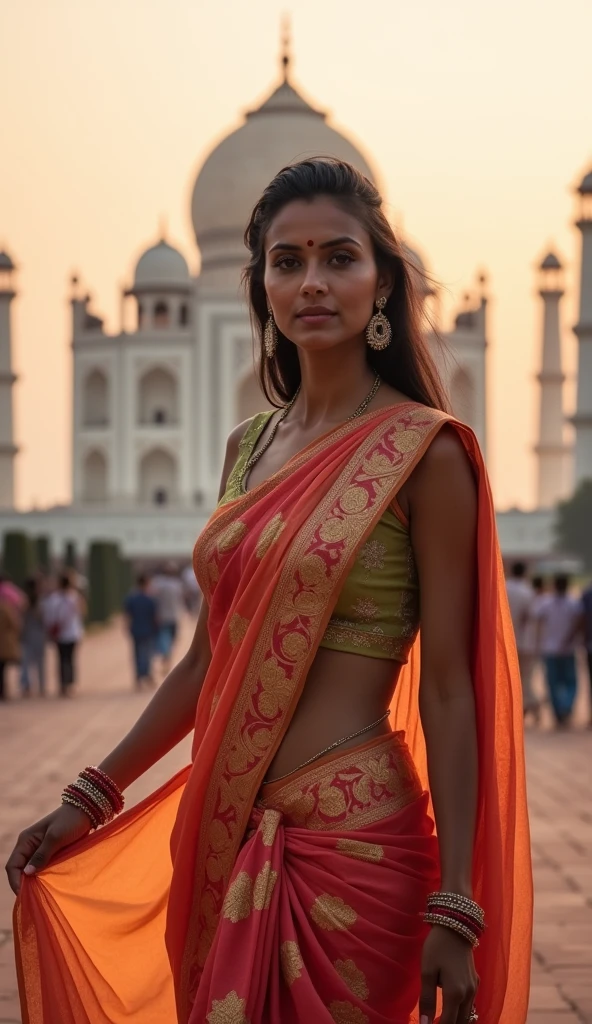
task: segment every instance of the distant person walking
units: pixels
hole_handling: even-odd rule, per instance
[[[197,616],[201,607],[202,595],[195,574],[192,563],[183,568],[181,575],[184,591],[186,608],[191,615]]]
[[[0,700],[6,700],[5,676],[7,666],[12,663],[18,663],[21,655],[19,640],[20,626],[20,615],[14,603],[4,597],[0,596]]]
[[[163,669],[167,674],[170,670],[172,650],[178,631],[178,626],[184,606],[184,591],[183,584],[178,574],[177,567],[172,561],[165,566],[164,571],[153,579],[152,590],[156,601],[158,625],[158,651],[162,656]]]
[[[540,603],[537,614],[538,626],[537,636],[539,649],[544,660],[548,690],[557,725],[562,726],[567,725],[572,713],[577,690],[577,672],[575,652],[582,615],[582,602],[568,594],[569,576],[560,574],[554,578],[554,591]]]
[[[35,673],[39,696],[45,696],[45,660],[47,637],[45,617],[38,579],[32,578],[26,581],[24,589],[27,601],[22,616],[21,641],[22,648],[20,685],[22,696],[27,697],[31,695],[31,669]]]
[[[526,576],[526,565],[522,562],[517,562],[512,565],[510,577],[506,580],[507,594],[516,642],[522,687],[523,705],[524,716],[530,712],[538,714],[539,706],[532,689],[532,678],[536,655],[536,650],[529,621],[535,593]]]
[[[137,576],[136,587],[127,597],[124,604],[124,611],[127,619],[127,623],[133,646],[136,688],[141,688],[143,680],[153,685],[151,673],[151,663],[154,652],[158,629],[157,610],[157,604],[155,598],[148,591],[149,583],[148,578],[144,573]]]
[[[44,604],[44,613],[49,636],[56,644],[59,662],[60,696],[70,696],[76,678],[75,665],[75,653],[84,631],[83,620],[85,612],[85,602],[81,594],[74,586],[69,575],[65,573],[60,576],[57,590],[49,596]]]
[[[589,724],[592,728],[592,583],[583,591],[581,599],[583,615],[583,631],[584,643],[586,648],[590,689],[590,715]]]

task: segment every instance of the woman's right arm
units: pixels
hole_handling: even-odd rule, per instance
[[[123,739],[101,762],[99,767],[114,780],[120,789],[124,790],[184,738],[193,728],[198,700],[211,658],[207,626],[208,608],[203,602],[189,650],[164,681],[136,723]],[[62,804],[48,815],[21,833],[6,866],[9,882],[14,892],[19,892],[22,873],[31,874],[45,867],[59,850],[85,835],[90,829],[89,819],[83,812],[72,806]],[[238,446],[249,421],[236,427],[229,436],[219,495],[224,493],[228,476],[238,457]]]

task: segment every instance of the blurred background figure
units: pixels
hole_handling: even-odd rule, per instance
[[[35,578],[29,578],[25,583],[24,589],[26,604],[22,613],[21,636],[21,669],[20,684],[22,696],[27,697],[31,695],[31,669],[36,677],[37,688],[40,696],[45,696],[45,661],[47,634],[40,581]]]
[[[82,595],[73,584],[69,574],[63,573],[59,579],[57,589],[44,601],[44,617],[49,638],[56,644],[59,666],[60,695],[64,697],[71,695],[72,688],[76,680],[75,661],[76,648],[83,636],[84,630],[83,622],[86,611],[85,601]]]
[[[20,612],[13,600],[0,591],[0,700],[6,699],[6,669],[8,665],[19,662],[21,653],[19,639],[21,624]]]
[[[149,581],[146,574],[140,572],[136,581],[136,588],[130,592],[125,601],[124,608],[128,628],[133,645],[136,688],[141,688],[143,681],[154,686],[154,681],[151,674],[151,665],[158,633],[157,604],[155,598],[149,593]]]
[[[592,729],[592,582],[584,591],[581,597],[583,617],[583,639],[586,650],[590,691],[590,712],[589,725]]]
[[[152,584],[152,591],[156,601],[158,629],[157,651],[162,657],[162,667],[165,674],[170,671],[172,650],[177,634],[179,621],[184,607],[184,591],[183,584],[179,576],[177,567],[174,562],[167,562],[161,574],[154,577]]]
[[[202,596],[195,574],[192,563],[191,563],[182,570],[181,577],[183,583],[186,607],[190,614],[194,616],[198,615],[200,609]]]
[[[568,594],[570,581],[568,575],[560,574],[554,577],[553,593],[546,595],[539,605],[536,616],[538,624],[537,635],[537,648],[543,657],[548,691],[557,726],[562,727],[568,724],[573,710],[577,689],[576,647],[579,639],[582,622],[582,601]]]
[[[532,689],[532,680],[536,657],[536,645],[531,622],[531,613],[535,592],[526,575],[526,565],[522,562],[517,562],[512,565],[510,577],[506,581],[507,594],[516,641],[522,687],[523,707],[523,714],[533,713],[537,719],[539,715],[539,703]]]

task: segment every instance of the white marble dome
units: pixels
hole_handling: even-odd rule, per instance
[[[251,211],[264,189],[281,168],[300,159],[315,156],[333,156],[350,162],[367,176],[374,179],[375,175],[366,159],[353,143],[327,123],[325,114],[313,108],[286,78],[259,108],[247,114],[245,123],[221,141],[208,156],[197,177],[192,197],[192,219],[197,242],[206,265],[210,249],[211,257],[220,261],[226,252],[229,258],[244,256],[236,247],[237,238],[242,239]]]
[[[188,286],[190,282],[190,274],[186,260],[180,252],[162,239],[158,243],[145,251],[137,263],[134,274],[134,290],[163,289],[170,287]]]

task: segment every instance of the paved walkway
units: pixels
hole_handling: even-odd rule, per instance
[[[536,891],[535,941],[529,1024],[592,1024],[592,812],[591,797],[592,732],[582,728],[587,716],[587,691],[582,679],[577,727],[566,733],[549,732],[546,719],[540,731],[527,730],[529,790]],[[75,777],[81,765],[98,761],[135,720],[151,695],[137,694],[131,689],[129,651],[120,626],[87,637],[80,653],[80,696],[67,702],[54,699],[55,683],[47,700],[12,701],[0,708],[0,858],[3,865],[19,830],[44,814],[56,803],[63,783]],[[11,935],[12,893],[0,878],[0,1024],[20,1024]],[[188,741],[165,758],[128,791],[128,802],[136,802],[188,761]],[[179,651],[186,645],[192,626],[187,622],[180,639]]]

